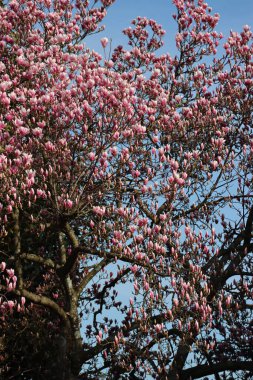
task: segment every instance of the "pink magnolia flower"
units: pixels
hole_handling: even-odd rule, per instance
[[[155,297],[154,292],[151,290],[149,294],[150,295],[150,299],[153,300]]]
[[[95,153],[91,152],[88,154],[88,156],[90,160],[91,161],[95,161],[96,157]]]
[[[6,263],[5,262],[1,262],[0,266],[0,270],[3,272],[4,271],[6,267]]]
[[[12,300],[8,300],[8,302],[7,300],[8,306],[10,309],[11,310],[14,308],[15,304]]]
[[[103,216],[105,214],[106,210],[104,206],[102,207],[98,206],[94,206],[93,208],[93,212],[100,216]]]
[[[29,128],[24,127],[20,127],[17,129],[17,133],[21,136],[22,136],[22,137],[27,135],[29,132]]]
[[[100,41],[102,46],[104,49],[107,45],[109,41],[108,38],[104,37],[103,39],[102,37]]]
[[[73,201],[69,199],[68,198],[65,202],[65,206],[67,209],[71,209],[73,206]]]
[[[8,269],[6,270],[8,274],[8,275],[10,278],[14,277],[14,270],[12,269]]]
[[[131,269],[132,273],[134,274],[138,271],[138,267],[136,264],[132,266]]]

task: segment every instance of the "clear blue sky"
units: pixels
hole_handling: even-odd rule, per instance
[[[138,16],[145,16],[154,19],[161,24],[166,31],[165,42],[165,49],[173,54],[175,27],[175,22],[172,18],[172,14],[175,13],[175,8],[172,3],[172,0],[116,0],[114,4],[108,9],[108,14],[103,23],[106,25],[106,30],[95,36],[91,37],[87,40],[87,46],[93,48],[97,51],[101,52],[100,43],[100,38],[105,36],[112,39],[112,47],[122,44],[126,41],[125,37],[122,35],[121,30],[129,26],[132,19]],[[213,11],[220,14],[220,22],[216,30],[222,32],[226,37],[229,33],[230,29],[237,31],[241,31],[243,25],[247,24],[253,27],[253,0],[207,0],[207,2],[213,9]]]

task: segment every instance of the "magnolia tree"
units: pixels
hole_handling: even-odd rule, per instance
[[[84,45],[85,38],[101,29],[100,24],[113,0],[94,1],[91,5],[88,0],[15,0],[0,2],[0,197],[1,321],[3,327],[1,333],[1,373],[4,379],[168,379],[251,379],[253,374],[252,272],[253,266],[253,200],[252,176],[253,166],[252,101],[252,34],[247,24],[241,33],[231,32],[226,42],[214,29],[219,19],[203,0],[174,0],[177,55],[159,54],[164,31],[155,21],[139,17],[123,32],[129,39],[128,49],[118,45],[109,57],[108,38],[101,38],[102,47],[107,50],[106,59]]]

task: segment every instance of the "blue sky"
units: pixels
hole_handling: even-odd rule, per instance
[[[103,22],[106,26],[106,30],[97,35],[90,37],[87,41],[87,46],[97,51],[102,52],[99,41],[101,37],[107,37],[112,39],[112,48],[127,41],[122,34],[121,30],[129,26],[132,19],[138,16],[145,16],[154,19],[161,24],[166,31],[165,42],[165,51],[169,51],[172,55],[174,52],[174,39],[176,23],[171,17],[175,10],[171,0],[116,0],[108,11],[108,14]],[[252,26],[253,22],[253,0],[207,0],[208,4],[213,8],[213,11],[219,13],[221,17],[218,25],[217,30],[227,36],[230,30],[241,31],[243,25],[247,24]]]

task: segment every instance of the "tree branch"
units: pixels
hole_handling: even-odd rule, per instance
[[[111,260],[105,259],[104,259],[99,262],[99,263],[95,265],[93,269],[86,275],[85,276],[76,290],[77,296],[79,296],[83,290],[84,288],[99,271],[111,262]]]
[[[247,254],[249,250],[252,237],[253,214],[253,206],[252,206],[249,213],[245,229],[243,234],[242,235],[244,242],[242,247],[239,251],[237,255],[230,263],[224,274],[226,278],[230,277],[231,273],[233,273],[235,267],[239,266],[239,265],[242,260]]]
[[[71,242],[73,248],[72,252],[70,256],[68,256],[67,261],[63,260],[63,264],[57,271],[57,273],[61,279],[67,276],[73,269],[76,263],[79,253],[79,242],[77,236],[76,236],[74,231],[71,226],[67,222],[65,225],[65,232],[67,236]]]
[[[59,315],[59,317],[63,320],[66,325],[66,326],[70,328],[70,324],[68,316],[64,309],[62,308],[55,302],[49,298],[44,296],[35,294],[25,289],[20,289],[22,290],[14,290],[14,293],[20,296],[23,296],[32,302],[33,302],[39,305],[45,306],[49,308]]]
[[[114,345],[114,340],[115,334],[111,335],[100,343],[93,347],[83,352],[83,361],[85,362],[91,359],[96,356],[104,350],[109,348]],[[139,328],[141,324],[141,322],[140,321],[132,323],[128,328],[124,328],[118,329],[122,331],[123,335],[123,336],[127,336],[130,332]],[[167,340],[169,336],[174,335],[181,337],[183,336],[183,333],[179,330],[175,328],[171,328],[171,329],[167,331],[164,335],[164,338],[165,336]],[[160,314],[155,316],[154,316],[148,321],[153,324],[162,323],[166,319],[164,315]]]
[[[66,223],[65,226],[65,231],[67,236],[70,240],[73,247],[76,248],[79,246],[79,242],[77,237],[74,231],[70,225],[68,224],[70,223]]]
[[[17,276],[17,287],[18,289],[22,289],[23,285],[23,277],[22,262],[20,256],[21,250],[20,231],[19,210],[20,209],[16,208],[13,213],[12,216],[14,222],[13,231],[13,238],[14,250],[15,264],[15,268]]]
[[[53,269],[57,269],[59,266],[58,264],[54,263],[54,261],[50,259],[45,259],[42,257],[38,256],[35,254],[26,253],[22,253],[20,256],[21,259],[41,264],[48,267]]]
[[[224,371],[233,371],[247,370],[253,373],[253,362],[251,361],[240,361],[236,362],[232,361],[227,361],[229,362],[225,362],[209,365],[201,365],[191,368],[184,370],[181,375],[180,379],[185,380],[190,379],[188,378],[196,379],[201,378],[205,376],[211,375]]]

